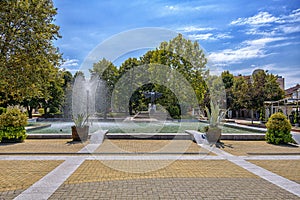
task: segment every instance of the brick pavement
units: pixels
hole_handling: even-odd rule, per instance
[[[47,160],[37,161],[24,161],[14,160],[10,161],[4,160],[0,160],[0,199],[6,199],[6,198],[10,199],[16,197],[20,192],[29,187],[34,183],[40,179],[56,167],[62,163],[62,161],[51,161]]]
[[[213,200],[218,199],[252,199],[268,199],[272,200],[276,199],[280,200],[285,199],[298,199],[300,198],[262,179],[256,178],[153,178],[149,179],[122,180],[108,181],[101,181],[84,183],[70,184],[64,184],[48,199],[132,199],[209,199]]]
[[[108,153],[163,153],[179,153],[177,154],[186,153],[194,153],[207,154],[214,155],[207,150],[202,148],[195,143],[189,140],[124,140],[110,139],[106,139],[103,143],[95,152]]]
[[[158,154],[146,156],[142,155],[106,155],[99,156],[95,155],[85,156],[42,156],[24,155],[20,156],[4,155],[0,156],[1,175],[0,180],[8,180],[9,183],[3,181],[3,185],[12,185],[0,192],[0,199],[12,199],[16,197],[22,199],[79,199],[200,199],[300,199],[300,194],[296,188],[285,187],[282,183],[290,183],[291,187],[300,185],[292,181],[298,182],[298,175],[294,176],[294,169],[298,170],[300,156],[297,156],[298,148],[270,146],[264,142],[240,141],[227,141],[224,149],[209,149],[218,155],[184,155],[174,156],[163,154]],[[51,152],[65,151],[70,152],[79,151],[85,144],[72,144],[71,149],[66,140],[31,140],[16,146],[15,152],[25,151],[30,152],[34,150],[41,153],[47,149]],[[151,151],[156,151],[170,141],[155,141],[147,140],[139,143],[127,141],[119,141],[115,140],[105,147],[106,141],[96,150],[100,152],[109,152],[114,145],[119,150],[136,152]],[[184,142],[178,145],[188,145],[187,151],[192,152],[205,151],[189,141]],[[15,179],[25,180],[17,182],[9,180],[9,175],[23,168]],[[0,151],[13,152],[13,145],[0,145]],[[269,153],[292,153],[297,153],[293,156],[286,155],[277,157]],[[267,156],[259,156],[248,154],[250,152],[266,152]],[[226,154],[223,150],[232,153],[237,156]],[[10,166],[14,166],[14,170],[9,171]],[[59,159],[66,160],[62,165]],[[30,144],[28,149],[24,146]],[[173,153],[175,148],[170,148]],[[29,186],[33,184],[39,187]],[[48,188],[42,185],[50,185]],[[234,147],[229,149],[228,145]],[[280,176],[275,176],[273,172]],[[52,183],[57,186],[52,187]],[[56,178],[60,180],[55,182]],[[58,165],[60,166],[53,170]]]
[[[283,154],[287,154],[285,155],[291,154],[295,154],[300,155],[300,147],[295,145],[277,145],[269,144],[264,141],[239,141],[229,140],[228,140],[221,141],[225,143],[225,148],[221,149],[229,153],[237,156],[254,155],[258,155],[262,154],[269,155],[275,154],[273,155],[279,154],[277,155]]]
[[[250,162],[254,164],[264,168],[272,172],[284,177],[288,179],[296,182],[300,184],[300,160],[251,160]]]
[[[0,154],[3,153],[56,153],[75,153],[77,152],[85,146],[88,142],[83,143],[79,142],[72,142],[72,140],[68,139],[46,139],[42,140],[34,139],[27,139],[22,143],[0,143]]]

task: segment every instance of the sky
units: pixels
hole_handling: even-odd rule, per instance
[[[174,33],[181,33],[186,39],[197,40],[203,49],[209,62],[209,67],[220,73],[228,69],[232,74],[251,75],[255,69],[265,69],[270,73],[285,77],[285,89],[300,83],[300,0],[294,0],[205,0],[186,1],[172,0],[134,0],[130,1],[120,0],[53,0],[58,12],[54,23],[60,26],[60,33],[62,38],[54,42],[62,54],[66,62],[61,66],[73,73],[82,68],[83,64],[92,51],[95,55],[95,49],[100,46],[105,53],[105,43],[115,45],[112,49],[124,49],[124,51],[119,51],[112,61],[117,67],[128,57],[139,57],[148,50],[153,48],[161,42],[170,39],[163,34],[174,37]],[[146,40],[150,38],[157,42],[142,42],[135,38],[139,36]],[[139,44],[130,48],[126,45],[134,42]]]

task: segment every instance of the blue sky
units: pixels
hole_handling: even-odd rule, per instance
[[[115,35],[127,31],[149,27],[156,27],[166,29],[183,34],[187,39],[197,40],[205,51],[211,67],[220,72],[228,70],[235,75],[239,74],[250,75],[255,69],[260,68],[285,78],[286,89],[300,82],[300,0],[294,0],[235,0],[208,0],[188,1],[154,0],[150,1],[94,0],[54,0],[54,4],[58,9],[55,23],[61,27],[60,32],[63,38],[54,42],[63,54],[65,61],[63,67],[73,72],[79,69],[84,60],[95,47]],[[114,63],[119,64],[127,57],[123,55]],[[138,51],[126,54],[132,56],[140,56]]]

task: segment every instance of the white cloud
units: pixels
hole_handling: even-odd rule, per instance
[[[79,66],[78,62],[80,61],[76,59],[67,59],[62,65],[61,67],[64,68],[74,68]]]
[[[287,39],[288,38],[282,37],[273,37],[275,38],[268,37],[270,38],[264,38],[253,40],[245,41],[244,43],[249,45],[256,46],[264,46],[268,43],[275,42],[275,41],[279,41]]]
[[[201,27],[191,26],[188,26],[180,28],[177,30],[180,31],[187,33],[192,32],[202,32],[215,30],[215,28],[209,27]]]
[[[188,35],[189,38],[193,40],[208,40],[214,35],[211,33],[208,33],[204,34],[192,34]]]
[[[267,12],[260,12],[257,14],[251,17],[245,18],[238,18],[238,19],[231,22],[230,25],[239,25],[237,26],[245,25],[249,25],[250,27],[246,32],[246,34],[251,35],[261,35],[269,37],[272,36],[276,36],[284,34],[288,34],[293,33],[300,32],[300,27],[298,23],[300,22],[300,9],[296,9],[296,10],[291,11],[291,13],[287,15],[274,16],[271,14]],[[277,26],[269,26],[275,24]]]
[[[293,23],[300,22],[300,7],[299,9],[293,10],[291,14],[280,17],[282,18],[282,21],[280,22]]]
[[[192,40],[215,40],[228,39],[232,38],[232,36],[228,34],[218,34],[208,33],[204,33],[202,34],[189,34],[188,37]]]
[[[217,34],[215,38],[218,39],[229,39],[234,37],[232,36],[227,33],[219,33],[221,34]]]
[[[230,24],[233,25],[264,25],[269,23],[273,23],[279,21],[279,18],[275,17],[271,14],[267,12],[259,12],[258,14],[248,18],[238,18],[238,19],[231,22]]]
[[[177,6],[165,6],[166,9],[171,11],[175,11],[179,10],[179,7]]]
[[[226,49],[222,51],[218,52],[214,52],[209,55],[208,57],[210,61],[211,62],[215,64],[222,64],[226,63],[229,64],[236,63],[240,63],[241,61],[256,58],[260,58],[265,57],[269,54],[266,54],[265,48],[267,44],[272,42],[279,41],[287,39],[283,37],[278,37],[276,38],[263,38],[255,40],[249,40],[242,43],[240,48],[234,49]]]
[[[286,25],[288,26],[280,26],[281,30],[285,33],[288,34],[293,33],[300,32],[300,26],[299,25],[297,26],[292,26]]]

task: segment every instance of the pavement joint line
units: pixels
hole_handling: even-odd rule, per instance
[[[300,197],[300,184],[285,178],[265,169],[247,161],[242,157],[240,156],[235,156],[222,150],[218,148],[217,147],[213,148],[211,146],[203,144],[198,145],[203,148],[208,149],[219,156],[223,157],[229,161],[243,168],[252,173],[285,190],[291,193]]]
[[[112,157],[109,155],[92,155],[64,156],[53,156],[49,155],[39,156],[41,155],[36,156],[36,155],[25,156],[21,155],[23,156],[0,156],[0,160],[55,160],[65,160],[69,158],[78,157],[83,158],[87,160],[111,160],[128,159],[126,160],[135,159],[133,160],[141,159],[148,160],[152,159],[153,160],[174,159],[175,157],[179,159],[180,160],[214,160],[224,160],[228,158],[221,156],[199,155],[184,155],[180,156],[172,155],[148,155],[144,156],[138,155],[139,156],[129,155],[116,155]],[[244,160],[300,160],[300,156],[236,156]]]
[[[26,160],[30,160],[28,161],[35,160],[66,160],[72,158],[78,157],[87,160],[175,160],[173,159],[182,160],[225,160],[225,158],[220,156],[192,155],[182,155],[184,156],[176,155],[148,155],[144,156],[138,155],[136,156],[124,155],[108,156],[98,155],[92,155],[88,156],[8,156],[4,157],[0,156],[0,160],[21,160],[19,161]]]

